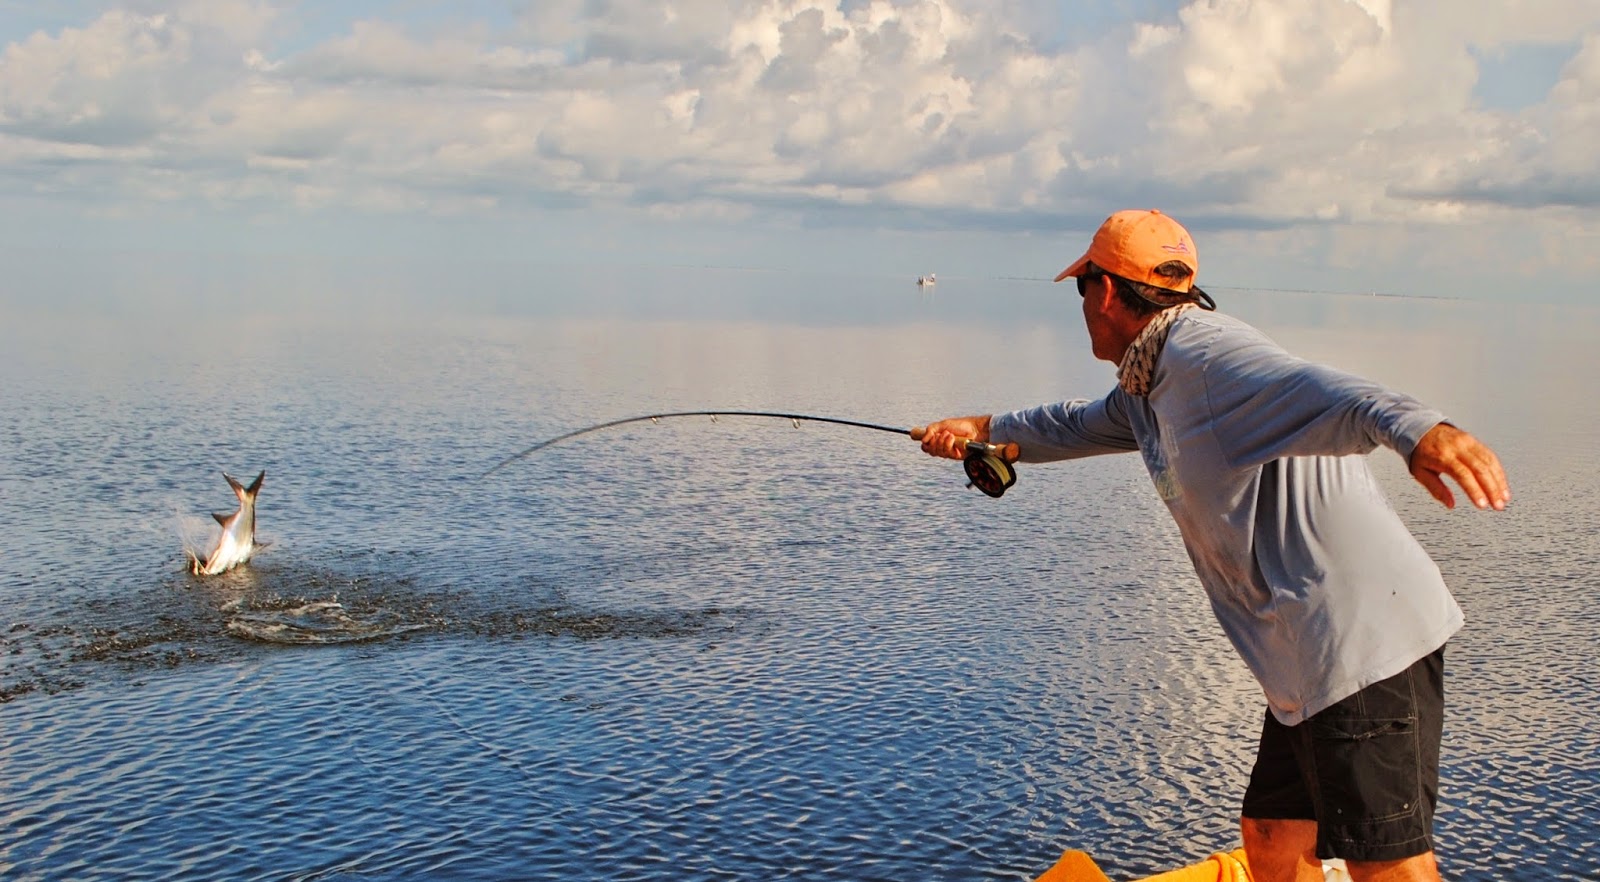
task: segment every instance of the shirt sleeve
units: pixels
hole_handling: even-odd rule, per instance
[[[1038,463],[1137,450],[1137,444],[1127,413],[1126,393],[1118,389],[1100,400],[1078,399],[995,415],[991,418],[990,439],[992,443],[1015,443],[1019,445],[1021,462]]]
[[[1296,358],[1263,338],[1205,361],[1205,389],[1211,429],[1232,467],[1256,466],[1282,457],[1363,454],[1381,445],[1392,449],[1408,460],[1423,435],[1447,418],[1414,398],[1337,369]]]

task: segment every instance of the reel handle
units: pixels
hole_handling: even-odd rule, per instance
[[[1007,463],[1016,463],[1020,457],[1020,447],[1016,443],[996,444],[967,439],[965,449],[968,454],[975,453],[994,456]],[[908,434],[912,440],[920,441],[926,436],[927,426],[917,426],[909,430]]]

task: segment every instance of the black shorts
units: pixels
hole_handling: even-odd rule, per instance
[[[1246,818],[1314,820],[1317,824],[1317,857],[1362,861],[1398,860],[1432,851],[1432,822],[1438,794],[1438,764],[1443,712],[1443,646],[1402,673],[1360,691],[1290,728],[1267,712],[1255,766],[1242,805]]]

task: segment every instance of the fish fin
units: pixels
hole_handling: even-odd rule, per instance
[[[225,528],[228,526],[229,522],[238,512],[233,513],[213,513],[212,516],[219,524]]]
[[[266,548],[274,544],[270,541],[265,541],[258,539],[253,539],[252,544],[253,548],[257,550]]]
[[[244,486],[236,479],[223,471],[223,476],[234,492],[242,498],[245,491]]]
[[[265,472],[263,469],[250,485],[245,488],[245,493],[252,497],[258,493],[264,478]]]

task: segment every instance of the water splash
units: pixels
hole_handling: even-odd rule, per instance
[[[226,624],[227,631],[236,636],[261,642],[296,645],[316,645],[348,643],[378,640],[429,628],[430,623],[407,621],[398,614],[385,609],[377,609],[369,612],[353,613],[335,599],[306,602],[289,608],[250,610],[236,614]]]

